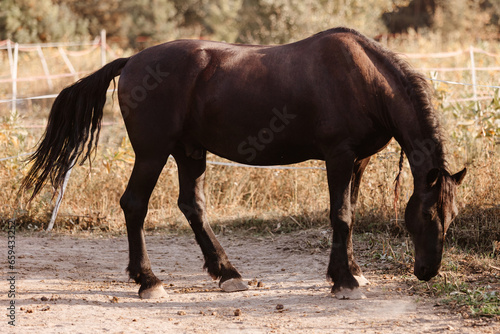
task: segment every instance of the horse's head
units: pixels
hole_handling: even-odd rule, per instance
[[[426,180],[426,185],[413,193],[408,203],[405,214],[405,220],[407,228],[412,237],[415,249],[415,257],[414,274],[421,280],[427,281],[438,274],[441,263],[444,239],[448,228],[458,212],[455,200],[456,187],[461,183],[466,173],[466,168],[454,175],[450,175],[446,170],[437,168],[429,171]]]

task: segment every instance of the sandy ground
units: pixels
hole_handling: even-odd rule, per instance
[[[200,250],[191,236],[154,235],[146,237],[154,272],[164,282],[168,297],[152,301],[139,299],[137,294],[138,286],[129,281],[124,269],[127,265],[128,251],[126,237],[78,237],[58,235],[16,236],[16,327],[9,326],[7,316],[1,321],[0,332],[27,333],[442,333],[500,333],[500,325],[494,322],[478,327],[474,321],[466,320],[442,307],[438,307],[435,300],[408,295],[406,284],[389,278],[361,255],[359,263],[366,264],[365,275],[373,284],[363,290],[368,299],[362,300],[336,300],[330,293],[330,285],[325,279],[328,256],[328,250],[296,249],[308,239],[307,232],[266,238],[241,237],[236,235],[221,236],[220,240],[233,263],[246,279],[264,286],[251,285],[249,291],[233,293],[221,292],[217,284],[201,269],[203,264]],[[0,302],[4,311],[11,301],[6,290],[6,284],[2,283]],[[3,277],[8,277],[8,268],[6,264],[1,268]],[[7,250],[6,238],[3,237],[1,246]]]

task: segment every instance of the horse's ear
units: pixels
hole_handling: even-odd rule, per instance
[[[437,182],[439,177],[440,171],[438,168],[433,168],[428,172],[427,179],[427,184],[429,187],[433,187]]]
[[[462,182],[466,174],[467,170],[465,167],[464,169],[459,172],[455,173],[457,174],[452,175],[452,177],[459,186]]]

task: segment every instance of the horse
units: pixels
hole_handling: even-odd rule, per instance
[[[446,231],[457,214],[455,194],[466,173],[466,168],[453,175],[448,171],[445,155],[443,131],[432,103],[432,92],[425,78],[398,55],[354,30],[341,27],[324,31],[293,43],[275,46],[261,45],[243,45],[201,40],[177,40],[150,47],[128,58],[116,59],[90,75],[63,89],[53,103],[45,132],[35,152],[29,159],[32,164],[20,187],[21,192],[32,190],[30,202],[49,179],[56,188],[61,186],[66,172],[76,164],[90,159],[97,146],[107,89],[119,74],[118,100],[128,135],[135,154],[134,166],[120,204],[125,216],[129,248],[128,275],[138,284],[140,298],[159,298],[166,294],[161,281],[153,273],[147,252],[143,226],[151,193],[168,158],[172,155],[178,166],[179,189],[178,205],[189,223],[204,256],[204,267],[223,291],[232,292],[248,289],[237,269],[233,266],[207,221],[204,188],[207,152],[247,165],[285,165],[313,159],[325,161],[330,200],[330,215],[333,237],[327,276],[334,282],[331,291],[337,298],[365,298],[359,287],[368,283],[354,257],[352,244],[353,216],[362,176],[371,156],[384,149],[393,138],[399,143],[410,164],[415,188],[405,210],[405,222],[415,247],[414,274],[421,280],[429,280],[437,274],[440,268]]]

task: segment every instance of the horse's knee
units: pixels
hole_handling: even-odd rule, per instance
[[[125,192],[120,199],[120,206],[125,213],[132,211],[133,211],[133,199],[131,195],[127,192]]]

